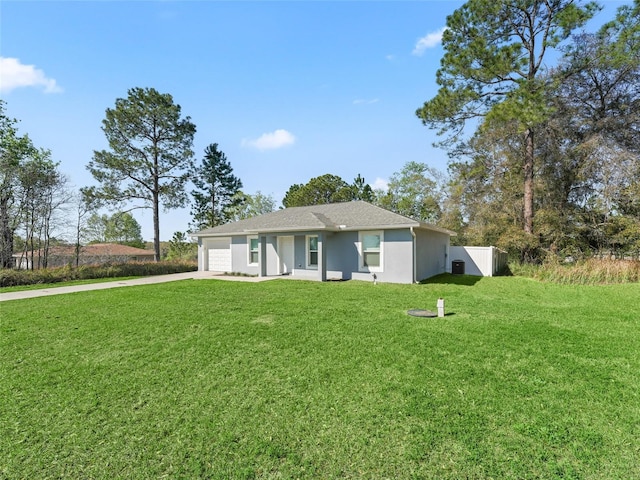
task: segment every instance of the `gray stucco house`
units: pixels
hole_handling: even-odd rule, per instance
[[[201,271],[231,272],[264,276],[291,275],[300,278],[323,281],[356,279],[371,281],[374,274],[379,282],[412,283],[445,272],[449,255],[450,238],[454,232],[417,221],[362,201],[289,208],[200,231],[191,235],[198,240],[198,266]]]

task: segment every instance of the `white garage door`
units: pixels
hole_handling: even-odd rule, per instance
[[[208,271],[232,272],[232,267],[230,242],[230,238],[226,237],[224,238],[210,239],[208,245]]]

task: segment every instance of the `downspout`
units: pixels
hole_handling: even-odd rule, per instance
[[[413,283],[417,283],[417,262],[416,253],[417,249],[416,244],[416,234],[414,231],[414,227],[410,227],[410,231],[412,236],[412,243],[413,255],[412,253],[413,261],[413,271],[412,275],[413,279]]]

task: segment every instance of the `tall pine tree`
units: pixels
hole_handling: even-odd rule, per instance
[[[523,145],[523,152],[521,160],[523,183],[523,205],[522,224],[525,235],[534,238],[534,159],[535,151],[534,132],[536,127],[546,120],[550,113],[544,100],[547,84],[542,81],[546,54],[569,37],[573,30],[585,24],[599,8],[595,2],[582,3],[576,0],[470,0],[448,17],[442,43],[445,52],[435,79],[440,87],[436,95],[415,112],[426,126],[439,129],[438,133],[448,135],[448,139],[443,142],[444,146],[455,146],[468,121],[479,120],[484,123],[488,121],[517,122]],[[531,252],[526,251],[522,254],[528,257]]]
[[[102,128],[109,143],[109,150],[96,151],[87,168],[100,185],[81,189],[87,200],[116,206],[127,203],[134,208],[150,208],[153,212],[155,261],[160,261],[160,207],[167,209],[183,207],[188,199],[185,188],[193,156],[192,146],[196,128],[189,116],[182,118],[180,105],[175,104],[170,94],[162,94],[152,88],[134,88],[129,90],[127,98],[118,98],[114,109],[107,109]]]
[[[206,149],[201,165],[194,168],[192,181],[196,187],[192,192],[193,201],[191,213],[193,217],[192,226],[197,230],[216,226],[227,222],[231,219],[228,210],[240,197],[233,198],[242,188],[242,181],[233,174],[233,169],[223,152],[218,149],[218,143],[212,143]]]

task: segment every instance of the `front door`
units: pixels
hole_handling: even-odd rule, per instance
[[[278,238],[279,269],[279,274],[283,275],[286,274],[292,274],[294,267],[294,236],[282,236]]]

